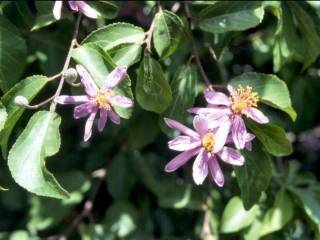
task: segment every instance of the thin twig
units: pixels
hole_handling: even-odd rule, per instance
[[[60,77],[61,76],[61,72],[57,74],[50,77],[48,77],[48,81],[52,81]]]
[[[146,37],[145,41],[146,45],[145,51],[149,53],[151,53],[151,45],[152,37],[154,29],[155,24],[154,20],[153,20],[148,31],[146,33]]]
[[[199,54],[196,47],[195,41],[192,34],[191,26],[192,18],[189,7],[187,2],[184,2],[185,10],[187,16],[188,22],[188,27],[187,32],[191,42],[192,46],[192,54],[195,58],[195,60],[201,75],[207,87],[210,88],[210,82],[204,70],[200,60]]]
[[[200,237],[201,239],[205,239],[209,236],[212,235],[212,232],[210,224],[211,215],[211,211],[209,208],[205,210],[203,222],[201,230]]]
[[[49,98],[37,104],[31,105],[23,105],[23,107],[30,109],[37,109],[53,100],[55,97],[55,95],[54,95]]]
[[[63,68],[63,69],[61,72],[61,76],[60,81],[58,87],[54,96],[54,98],[57,98],[60,94],[61,93],[64,82],[65,77],[65,73],[67,70],[69,66],[71,58],[71,54],[73,49],[77,42],[77,37],[79,29],[81,18],[81,13],[79,13],[75,27],[75,28],[70,46],[68,52]],[[50,112],[55,112],[56,106],[57,106],[57,102],[53,101],[52,102],[50,108]]]
[[[72,222],[64,232],[56,239],[61,240],[66,240],[71,234],[74,230],[81,222],[84,218],[89,217],[93,208],[96,197],[102,184],[105,179],[106,173],[106,169],[101,169],[104,170],[100,172],[98,177],[99,177],[97,184],[94,187],[88,199],[85,201],[83,209],[80,214],[75,217]]]

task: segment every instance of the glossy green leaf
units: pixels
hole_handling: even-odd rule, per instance
[[[88,71],[97,85],[101,87],[108,74],[116,67],[116,65],[108,54],[101,49],[98,45],[92,44],[86,44],[73,50],[72,54],[72,58],[78,63],[82,64]],[[128,75],[117,87],[114,91],[120,94],[128,97],[133,99],[131,88],[131,81]],[[123,118],[129,118],[132,112],[132,108],[126,108],[114,107],[115,111]]]
[[[76,171],[69,172],[57,175],[61,179],[61,183],[70,191],[70,198],[61,200],[44,198],[36,196],[32,196],[30,202],[31,207],[29,213],[29,219],[27,227],[31,232],[36,231],[47,229],[56,226],[61,223],[64,219],[69,213],[74,208],[84,199],[84,194],[89,190],[90,186],[90,179],[86,176],[80,172]]]
[[[153,43],[156,50],[159,56],[163,58],[169,56],[174,53],[179,45],[182,36],[183,28],[183,23],[179,16],[178,16],[172,12],[165,10],[161,10],[155,15],[154,22]]]
[[[243,204],[242,200],[238,197],[236,196],[231,199],[230,199],[225,208],[222,215],[221,223],[220,228],[221,226],[221,232],[224,233],[230,233],[237,232],[245,228],[251,224],[254,220],[256,216],[257,212],[259,208],[258,205],[254,205],[249,211],[245,210]]]
[[[264,9],[261,4],[261,1],[217,1],[212,5],[207,7],[200,12],[200,20],[198,23],[200,28],[204,31],[215,33],[222,33],[230,31],[241,31],[257,26],[262,21],[264,14]]]
[[[290,196],[285,190],[281,190],[276,194],[275,199],[275,201],[273,207],[267,211],[263,219],[262,227],[260,231],[260,236],[263,236],[270,233],[280,230],[292,219],[294,212],[294,206]]]
[[[7,154],[7,146],[9,138],[14,127],[16,123],[24,112],[25,108],[20,107],[15,104],[14,100],[16,96],[24,96],[29,102],[41,91],[48,81],[47,77],[43,76],[35,76],[37,75],[26,78],[18,83],[3,96],[2,96],[1,100],[7,111],[8,117],[3,129],[0,133],[0,141],[2,152],[4,159]]]
[[[184,121],[188,115],[187,109],[192,107],[198,92],[197,84],[199,80],[198,79],[198,75],[195,66],[181,66],[177,71],[173,79],[170,84],[172,90],[172,94],[174,97],[170,105],[167,109],[161,116],[168,117],[174,119],[178,121]]]
[[[247,122],[247,126],[251,129],[258,139],[262,142],[266,149],[269,153],[275,156],[283,156],[290,155],[293,151],[292,145],[290,141],[289,141],[283,128],[279,127],[276,125],[270,123],[268,124],[259,124],[253,121],[248,119],[246,122]]]
[[[8,116],[6,109],[2,103],[0,101],[0,131],[2,130],[4,126]]]
[[[305,189],[292,187],[289,190],[296,196],[301,207],[304,211],[308,217],[314,224],[318,232],[320,232],[320,210],[319,212],[320,206],[320,202],[315,193],[309,189]]]
[[[98,12],[99,16],[100,17],[108,19],[112,19],[116,17],[118,15],[119,7],[119,2],[121,5],[121,2],[117,1],[111,1],[101,0],[99,1],[87,1],[87,5],[88,4]]]
[[[125,44],[132,43],[140,45],[142,44],[145,37],[144,29],[140,28],[128,23],[114,23],[101,28],[94,31],[85,38],[82,43],[89,43],[89,42],[98,44],[105,51],[109,50],[121,44]]]
[[[119,66],[130,66],[139,61],[140,61],[141,55],[141,49],[142,51],[141,45],[132,43],[134,44],[122,44],[115,47],[109,50],[108,51],[114,62]]]
[[[281,110],[285,112],[290,116],[293,121],[296,119],[296,113],[292,106],[289,91],[287,87],[285,82],[281,80],[276,76],[271,74],[265,74],[252,72],[250,73],[245,73],[232,79],[229,83],[236,88],[238,85],[242,85],[243,87],[248,86],[252,87],[253,91],[258,93],[259,98],[261,102],[270,106]]]
[[[160,64],[150,56],[145,56],[143,60],[140,65],[137,79],[136,88],[136,98],[141,107],[146,110],[155,112],[160,113],[166,110],[172,100],[172,94],[170,86],[164,75],[163,71]]]
[[[24,130],[13,145],[9,153],[8,162],[9,169],[13,178],[20,186],[37,195],[63,199],[64,198],[69,197],[69,195],[59,184],[53,175],[45,167],[45,158],[54,155],[59,151],[60,145],[60,138],[59,127],[61,120],[58,114],[46,111],[37,111],[32,117]]]
[[[27,53],[26,44],[24,39],[19,36],[18,30],[12,23],[2,16],[0,16],[0,89],[4,92],[8,91],[19,79],[24,70],[26,62]]]
[[[243,202],[244,206],[246,210],[250,209],[259,199],[262,192],[266,190],[269,185],[272,175],[272,164],[271,160],[269,156],[263,149],[261,144],[256,139],[253,143],[252,152],[244,151],[243,155],[245,158],[245,162],[243,166],[238,167],[234,167],[234,169],[239,187],[241,191],[241,198]]]

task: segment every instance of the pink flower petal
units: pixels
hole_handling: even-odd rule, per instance
[[[79,1],[74,1],[68,0],[68,3],[70,7],[73,11],[79,11],[77,2]]]
[[[85,103],[89,101],[89,100],[88,96],[82,95],[84,96],[71,96],[65,95],[62,95],[58,96],[58,97],[54,99],[54,101],[60,104],[72,104]]]
[[[61,11],[63,2],[61,1],[55,1],[54,7],[53,10],[53,14],[55,19],[58,20],[61,18]]]
[[[174,139],[168,142],[168,145],[170,149],[177,151],[184,151],[189,150],[194,148],[202,146],[201,145],[201,141],[196,141],[192,138],[188,136],[179,136]]]
[[[117,106],[124,108],[128,108],[133,106],[133,103],[131,99],[123,96],[117,95],[113,96],[110,96],[108,100],[110,101],[112,105]]]
[[[186,163],[189,160],[199,152],[200,148],[195,148],[181,153],[174,158],[167,164],[166,163],[165,170],[167,172],[172,172],[176,170]]]
[[[207,117],[209,121],[209,128],[212,129],[216,128],[223,124],[227,122],[230,122],[230,118],[228,114],[221,113],[221,115],[211,115],[211,114],[207,116]]]
[[[216,184],[220,187],[222,187],[224,184],[224,177],[218,162],[215,156],[213,154],[208,161],[208,164],[211,175]]]
[[[198,185],[202,184],[208,174],[208,153],[203,147],[198,154],[194,162],[193,167],[193,176],[194,182]]]
[[[81,65],[77,65],[76,68],[86,92],[89,96],[94,96],[97,94],[98,90],[98,88],[92,79],[90,75],[86,69]]]
[[[82,13],[88,17],[90,18],[94,18],[94,19],[98,17],[98,12],[90,6],[84,1],[80,0],[76,1],[68,1],[70,8],[71,8],[75,11],[78,11]]]
[[[240,166],[244,164],[244,160],[245,160],[243,156],[234,149],[229,147],[224,147],[221,151],[217,153],[219,156],[223,161],[232,165],[235,165]]]
[[[196,114],[201,115],[206,115],[216,113],[220,113],[220,111],[224,108],[216,107],[211,107],[213,108],[209,107],[204,108],[198,107],[192,107],[194,108],[189,108],[187,111],[187,112]]]
[[[224,146],[226,144],[227,138],[229,134],[231,126],[231,122],[229,121],[224,121],[219,127],[215,133],[215,142],[214,146],[213,153],[219,152]]]
[[[104,109],[100,109],[100,114],[98,122],[98,130],[101,132],[104,128],[107,121],[107,117],[108,115],[106,110]]]
[[[97,113],[97,111],[95,111],[91,113],[88,118],[85,125],[85,128],[84,141],[88,141],[90,138],[92,134],[92,128],[95,117]]]
[[[123,66],[118,66],[110,73],[109,73],[104,82],[102,89],[107,90],[107,89],[111,89],[115,87],[125,78],[127,71],[127,67]]]
[[[208,121],[206,117],[202,116],[195,116],[193,120],[193,124],[194,128],[201,137],[207,133],[208,133],[209,128],[208,125]]]
[[[204,95],[207,102],[213,105],[222,105],[229,106],[231,105],[231,101],[230,100],[224,93],[218,92],[216,92],[211,90],[209,91],[205,91]]]
[[[241,116],[237,115],[236,115],[233,120],[232,123],[232,136],[235,146],[239,149],[243,149],[245,145],[247,132],[246,129],[244,122]]]
[[[74,113],[74,118],[78,119],[79,118],[85,117],[89,114],[97,110],[97,108],[95,104],[90,102],[89,102],[82,104],[76,107],[75,106]]]
[[[199,134],[189,128],[178,122],[174,120],[168,118],[164,118],[164,120],[167,126],[171,128],[175,129],[182,133],[192,137],[196,139],[199,139]]]
[[[119,125],[120,123],[120,116],[111,109],[112,110],[108,110],[108,115],[111,121],[116,124]]]
[[[251,107],[246,109],[245,109],[241,112],[243,113],[250,118],[255,121],[261,124],[265,124],[269,122],[269,121],[268,117],[264,115],[261,111],[256,108]]]

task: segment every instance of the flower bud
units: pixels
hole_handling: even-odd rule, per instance
[[[29,103],[28,99],[23,96],[16,96],[14,100],[15,104],[19,106],[24,107],[28,105]]]
[[[76,70],[73,68],[69,68],[64,74],[65,81],[70,84],[75,82],[77,78],[78,75]]]

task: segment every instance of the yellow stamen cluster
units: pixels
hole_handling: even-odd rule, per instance
[[[215,135],[211,132],[209,132],[205,134],[202,139],[202,145],[208,152],[212,152],[213,149],[215,144]]]
[[[104,109],[109,110],[111,109],[111,105],[107,98],[112,95],[110,91],[107,92],[99,92],[96,97],[95,100],[99,108],[103,108]]]
[[[232,102],[232,111],[236,114],[241,114],[243,110],[249,107],[257,107],[257,105],[259,101],[259,97],[257,93],[252,91],[252,87],[248,86],[247,86],[244,88],[240,85],[239,84],[235,91],[231,94],[230,99]]]

